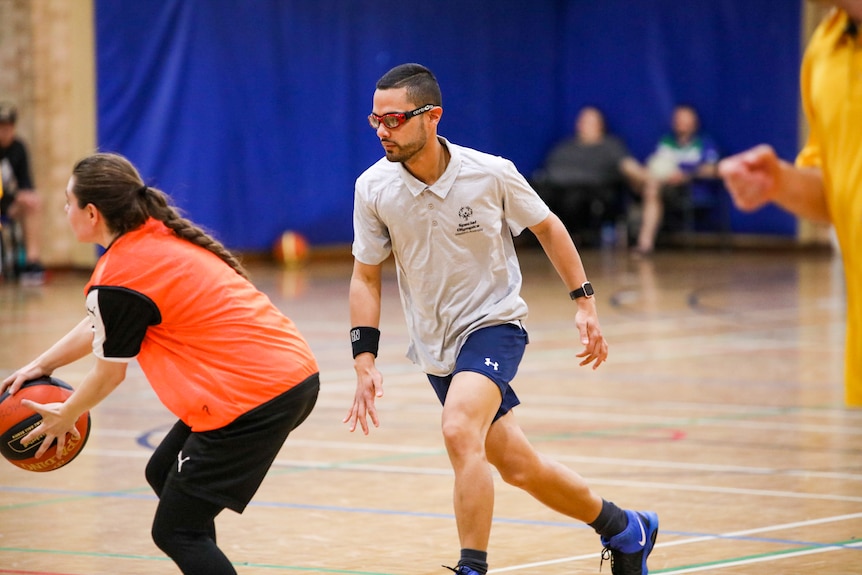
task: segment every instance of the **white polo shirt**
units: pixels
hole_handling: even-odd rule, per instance
[[[446,172],[430,187],[416,179],[399,163],[382,158],[358,177],[355,190],[353,255],[360,262],[375,266],[394,253],[401,299],[411,341],[407,356],[428,374],[444,376],[452,372],[458,352],[468,335],[479,328],[525,319],[528,307],[519,294],[522,278],[512,238],[528,227],[538,224],[549,215],[550,210],[509,160],[452,144],[441,137],[440,141],[451,153]]]

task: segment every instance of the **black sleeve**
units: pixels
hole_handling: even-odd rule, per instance
[[[87,310],[93,324],[94,333],[93,348],[94,354],[101,359],[120,361],[129,361],[138,354],[149,326],[161,323],[161,316],[157,306],[150,298],[139,292],[121,287],[107,286],[93,286],[88,292],[86,302]]]

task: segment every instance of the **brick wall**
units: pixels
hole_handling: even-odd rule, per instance
[[[64,192],[74,161],[95,150],[95,102],[92,0],[0,0],[0,99],[13,101],[19,109],[18,133],[30,149],[35,185],[43,200],[43,260],[48,267],[89,267],[95,259],[93,246],[79,244],[69,230],[63,208],[65,201]]]

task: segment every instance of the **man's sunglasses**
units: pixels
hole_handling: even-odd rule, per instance
[[[411,111],[399,113],[389,113],[382,115],[378,115],[371,113],[368,117],[368,121],[371,127],[376,130],[382,124],[388,129],[393,129],[398,127],[411,118],[424,113],[434,108],[434,104],[427,104]]]

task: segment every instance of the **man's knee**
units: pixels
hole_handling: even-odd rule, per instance
[[[444,413],[441,426],[444,442],[448,448],[460,451],[469,445],[477,443],[479,438],[479,431],[473,423],[466,417],[461,414]]]
[[[528,467],[515,464],[511,461],[498,461],[495,467],[498,471],[503,481],[508,484],[518,488],[525,488],[530,482],[532,469]]]

